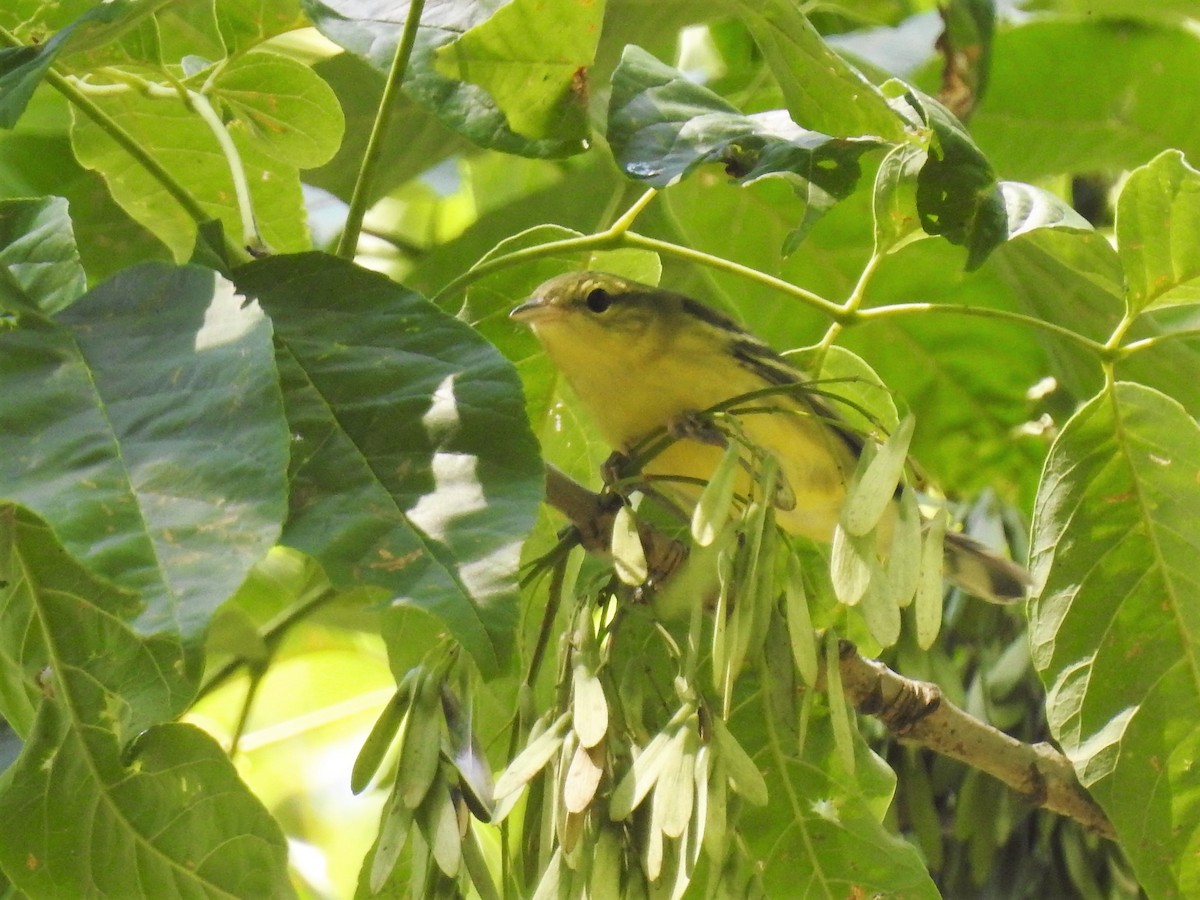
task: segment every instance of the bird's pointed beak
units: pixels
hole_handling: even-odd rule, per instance
[[[538,299],[530,299],[512,309],[509,314],[510,318],[523,323],[531,325],[537,322],[542,321],[553,315],[555,311],[554,307]]]

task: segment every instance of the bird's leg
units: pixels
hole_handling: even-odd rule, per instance
[[[667,433],[673,438],[680,440],[689,439],[702,443],[724,448],[728,446],[728,436],[713,422],[712,418],[695,411],[685,411],[670,421],[667,426]]]

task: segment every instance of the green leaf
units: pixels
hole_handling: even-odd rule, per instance
[[[52,313],[66,307],[86,290],[86,278],[80,260],[65,199],[56,197],[35,199],[0,201],[0,267],[19,284],[26,296],[44,312]]]
[[[1022,8],[1071,15],[1083,15],[1097,21],[1108,18],[1126,22],[1139,20],[1156,21],[1182,22],[1193,17],[1195,13],[1194,0],[1160,0],[1152,5],[1136,0],[1023,0]]]
[[[33,93],[57,57],[72,43],[77,48],[86,43],[89,32],[108,33],[107,25],[124,18],[135,4],[129,0],[115,0],[93,6],[73,21],[58,29],[54,35],[37,46],[7,47],[0,49],[0,128],[12,128],[25,110]]]
[[[123,744],[148,726],[177,714],[190,699],[191,687],[185,675],[183,648],[175,635],[160,635],[141,640],[128,623],[138,610],[137,597],[89,574],[64,548],[46,523],[24,508],[4,503],[0,508],[0,714],[28,741],[41,700],[67,700],[78,727],[103,721],[111,739]]]
[[[604,15],[605,0],[569,0],[548,5],[540,0],[512,0],[487,19],[436,50],[434,66],[441,75],[484,87],[501,111],[515,133],[534,140],[548,139],[566,142],[582,142],[588,137],[586,69],[592,65]]]
[[[440,48],[476,26],[486,22],[503,4],[498,0],[451,0],[425,5],[404,84],[405,91],[449,127],[482,147],[530,157],[561,157],[581,152],[586,147],[581,140],[531,139],[515,132],[506,120],[505,113],[488,92],[478,85],[449,78],[438,70],[436,54]],[[382,6],[370,0],[301,0],[308,18],[324,36],[382,72],[389,72],[404,27],[408,6]]]
[[[298,168],[310,168],[324,164],[333,157],[341,143],[345,123],[337,98],[330,87],[308,66],[275,53],[255,52],[241,57],[222,68],[212,83],[210,96],[223,102],[231,117],[226,123],[232,136],[242,136],[268,157]]]
[[[896,102],[912,109],[928,131],[928,156],[917,177],[917,209],[922,229],[928,234],[943,236],[952,243],[966,247],[968,252],[967,269],[972,270],[980,266],[993,249],[1007,238],[1008,218],[1003,196],[991,164],[961,123],[938,100],[909,90]]]
[[[273,819],[238,779],[231,762],[211,738],[189,725],[153,724],[177,714],[191,698],[192,688],[181,643],[173,636],[138,637],[128,622],[137,609],[136,598],[87,572],[56,539],[46,523],[12,504],[0,506],[0,701],[4,717],[26,740],[0,789],[0,813],[6,821],[0,866],[28,896],[80,896],[102,893],[112,896],[290,896],[284,839]]]
[[[769,0],[756,4],[739,0],[737,7],[782,89],[792,119],[804,127],[836,137],[872,137],[890,141],[903,140],[905,132],[902,121],[875,86],[827,45],[796,4],[787,0]]]
[[[875,138],[840,139],[798,127],[782,109],[745,116],[719,96],[687,79],[682,73],[662,63],[639,47],[627,47],[613,76],[607,135],[619,164],[628,176],[659,188],[674,184],[704,163],[718,163],[740,184],[749,184],[768,176],[781,176],[794,185],[804,202],[798,214],[800,237],[828,209],[853,191],[861,174],[859,156],[881,145]],[[789,244],[798,243],[798,237],[790,237]]]
[[[142,145],[195,198],[207,213],[221,221],[228,235],[237,243],[249,243],[253,236],[246,233],[228,160],[211,129],[177,97],[152,97],[136,91],[96,96],[93,101]],[[102,174],[114,198],[128,213],[170,247],[177,260],[188,259],[196,242],[196,224],[149,173],[130,159],[129,155],[90,119],[79,116],[72,132],[72,145],[81,164]],[[307,248],[309,244],[297,170],[267,156],[241,132],[230,132],[246,176],[258,231],[270,249],[281,252]]]
[[[312,253],[257,261],[236,272],[239,288],[259,301],[274,319],[289,422],[292,429],[291,510],[282,541],[318,558],[336,585],[374,584],[392,590],[396,603],[420,606],[441,619],[485,673],[496,673],[508,658],[517,616],[516,572],[521,542],[532,527],[543,490],[543,469],[525,417],[519,382],[511,366],[472,330],[386,278],[330,256]]]
[[[382,99],[384,75],[352,53],[342,53],[314,64],[313,69],[333,90],[346,123],[342,142],[333,158],[323,166],[304,172],[305,183],[328,190],[345,201],[350,201],[368,139]],[[435,116],[402,92],[394,92],[392,121],[403,122],[403,128],[391,128],[384,134],[378,166],[370,187],[369,202],[373,203],[403,183],[430,169],[449,155],[472,149],[468,141],[444,126]]]
[[[1048,459],[1034,514],[1031,558],[1037,593],[1030,607],[1032,657],[1048,688],[1047,715],[1053,732],[1081,779],[1107,812],[1146,892],[1152,896],[1186,895],[1200,876],[1194,845],[1200,830],[1200,791],[1191,764],[1200,745],[1200,673],[1195,662],[1200,641],[1200,581],[1195,564],[1200,552],[1200,427],[1174,400],[1138,384],[1118,383],[1094,399],[1063,427]]]
[[[0,492],[44,516],[69,550],[90,569],[140,596],[135,625],[140,632],[177,631],[187,643],[200,639],[214,609],[230,595],[277,539],[284,511],[288,439],[271,345],[271,325],[255,305],[243,305],[230,284],[206,269],[148,264],[130,269],[90,291],[51,322],[31,315],[0,335]]]
[[[1190,101],[1179,85],[1193,83],[1200,75],[1200,38],[1185,28],[1155,28],[1131,24],[1096,21],[1089,13],[1089,21],[1034,19],[1021,26],[1001,30],[996,36],[988,95],[972,115],[972,134],[997,170],[1014,179],[1034,181],[1056,174],[1119,170],[1136,167],[1167,148],[1178,148],[1192,158],[1200,158],[1200,120],[1186,112]],[[1160,4],[1143,4],[1146,10],[1156,9]]]
[[[801,758],[789,757],[781,767],[771,767],[772,789],[768,807],[744,807],[737,819],[737,832],[748,848],[761,879],[759,896],[824,899],[834,897],[875,896],[934,900],[940,896],[917,849],[882,823],[895,791],[895,773],[853,732],[854,776],[847,774],[827,716],[814,713]],[[762,718],[759,704],[752,704],[730,727],[742,735],[753,735],[764,723],[747,721],[753,715]]]
[[[1189,166],[1179,151],[1167,151],[1131,174],[1119,197],[1116,224],[1118,250],[1127,279],[1127,306],[1132,316],[1149,307],[1200,301],[1200,204],[1200,172]]]

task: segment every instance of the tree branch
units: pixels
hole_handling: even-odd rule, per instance
[[[1086,828],[1108,839],[1117,839],[1113,825],[1077,779],[1069,760],[1049,743],[1026,744],[973,717],[947,700],[937,685],[904,677],[880,662],[860,656],[854,644],[844,640],[839,643],[839,670],[845,695],[860,713],[879,719],[898,739],[923,746],[995,777],[1031,803],[1077,821]],[[553,466],[547,466],[547,501],[571,521],[585,550],[608,556],[613,520],[620,501],[615,495],[595,494]],[[686,548],[647,526],[639,526],[649,568],[660,584],[686,559]]]
[[[995,777],[1030,802],[1077,821],[1086,828],[1115,841],[1115,831],[1108,818],[1078,781],[1069,760],[1049,743],[1026,744],[973,717],[946,699],[938,685],[906,678],[880,662],[861,656],[853,643],[843,640],[839,646],[839,669],[845,694],[859,712],[877,718],[899,739],[924,746]]]

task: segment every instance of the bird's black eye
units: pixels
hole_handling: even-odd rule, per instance
[[[595,288],[588,293],[585,299],[585,303],[589,310],[595,313],[603,313],[611,306],[613,298],[607,291],[601,288]]]

